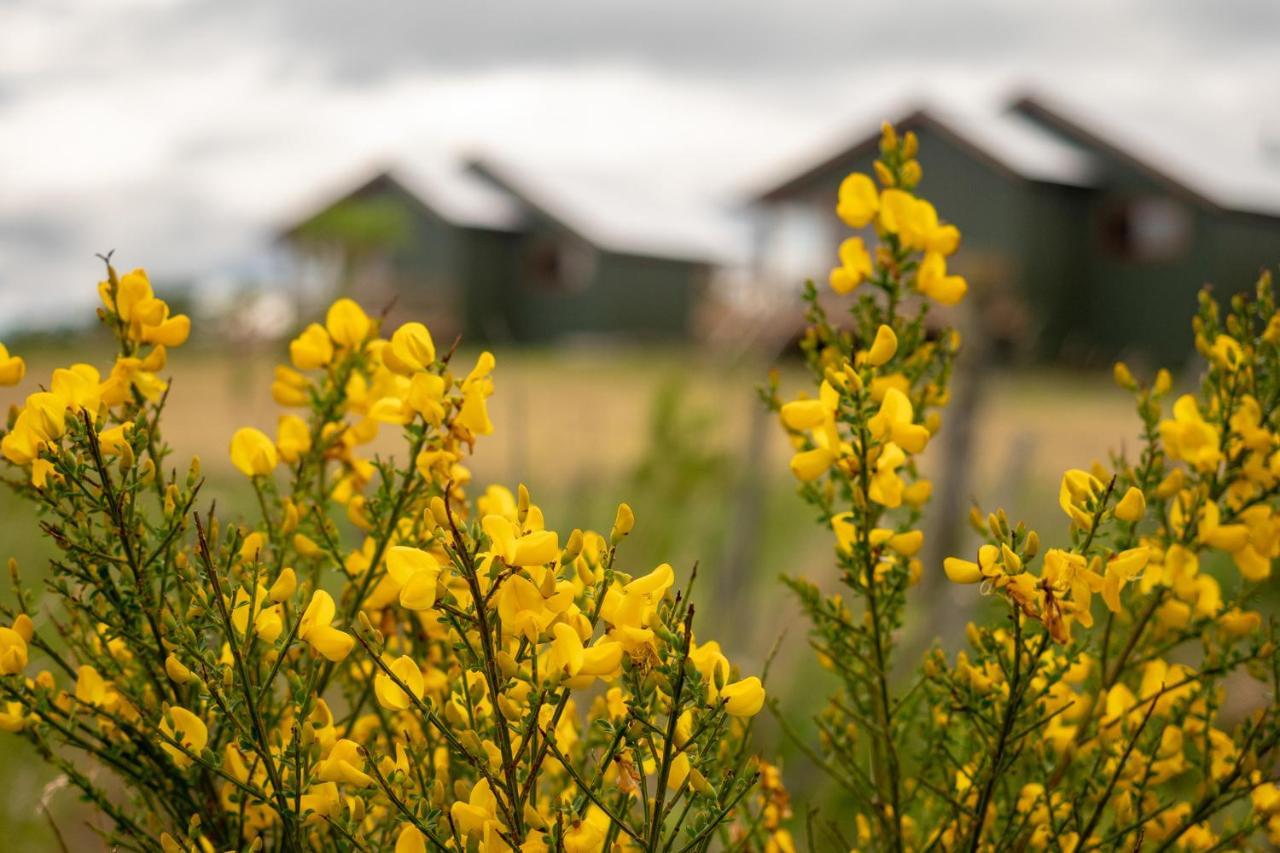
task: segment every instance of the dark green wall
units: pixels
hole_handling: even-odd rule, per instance
[[[427,322],[445,347],[460,333],[473,343],[550,341],[570,335],[615,335],[639,339],[682,338],[688,336],[694,308],[710,275],[705,263],[651,258],[596,249],[551,220],[531,211],[525,230],[518,234],[455,226],[418,201],[395,182],[381,178],[371,182],[348,198],[394,200],[406,206],[411,222],[409,238],[381,251],[392,272],[389,283],[396,301],[387,321],[393,325],[412,319]],[[537,279],[530,264],[530,251],[548,241],[571,246],[593,258],[590,274],[569,289],[556,289]],[[353,294],[375,307],[388,304],[393,294],[380,291]]]
[[[1022,336],[1015,346],[1038,356],[1074,364],[1101,363],[1125,354],[1160,363],[1180,364],[1192,353],[1190,325],[1200,287],[1210,281],[1221,294],[1251,289],[1261,268],[1280,262],[1280,218],[1219,212],[1123,159],[1097,151],[1100,189],[1085,189],[1025,180],[949,136],[925,126],[916,128],[925,175],[919,189],[964,236],[952,266],[971,280],[972,304],[993,337]],[[1158,262],[1121,257],[1103,240],[1101,223],[1107,211],[1120,201],[1140,197],[1172,198],[1185,205],[1192,227],[1184,252]],[[856,156],[848,156],[787,189],[786,199],[816,206],[833,222],[832,249],[848,231],[832,215],[839,181],[851,171],[869,172],[876,152],[871,145]]]

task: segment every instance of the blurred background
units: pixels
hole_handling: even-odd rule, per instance
[[[822,691],[795,608],[775,580],[799,572],[831,586],[830,540],[794,494],[785,439],[756,396],[772,367],[790,394],[804,384],[793,344],[802,327],[799,289],[807,277],[823,284],[844,231],[833,211],[839,179],[870,164],[882,119],[919,133],[925,177],[921,189],[966,236],[953,266],[969,278],[972,298],[944,319],[965,330],[967,346],[945,432],[926,459],[940,481],[935,516],[960,519],[973,499],[1053,531],[1061,527],[1054,499],[1061,471],[1135,444],[1137,423],[1109,376],[1110,360],[1124,356],[1139,372],[1169,364],[1186,384],[1195,291],[1209,281],[1222,293],[1251,288],[1261,267],[1280,261],[1280,6],[1270,2],[1080,2],[1058,9],[1006,0],[893,4],[548,0],[538,4],[473,3],[0,0],[0,340],[30,363],[26,384],[0,393],[5,409],[69,360],[108,360],[109,344],[92,327],[99,252],[114,250],[120,268],[146,267],[161,294],[195,320],[193,340],[170,359],[169,434],[180,455],[199,454],[224,507],[244,505],[244,487],[227,462],[227,439],[238,425],[275,428],[268,384],[288,338],[340,293],[390,317],[426,321],[443,347],[460,334],[465,358],[484,345],[497,353],[496,435],[481,444],[473,466],[478,484],[527,482],[554,526],[607,528],[618,500],[630,500],[640,520],[623,559],[635,571],[669,560],[683,573],[699,560],[700,636],[717,636],[745,670],[755,671],[781,639],[769,686],[790,713],[803,716]],[[61,825],[90,819],[14,739],[0,741],[4,849],[48,850],[55,842],[38,805],[44,799]],[[970,599],[936,583],[939,555],[968,547],[963,528],[933,525],[919,613],[902,639],[916,650],[970,616]],[[0,549],[38,577],[43,552],[29,513],[0,495]],[[820,782],[764,719],[762,749],[781,753],[798,801],[821,800]]]

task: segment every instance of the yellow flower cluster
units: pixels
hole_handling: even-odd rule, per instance
[[[839,188],[836,214],[853,229],[873,227],[878,244],[870,249],[861,236],[845,240],[829,280],[832,291],[851,297],[846,316],[835,320],[812,286],[807,291],[810,327],[801,345],[818,395],[783,401],[774,386],[769,397],[796,448],[790,464],[803,496],[831,525],[844,595],[826,595],[808,581],[788,580],[812,624],[811,641],[838,688],[817,718],[820,748],[808,753],[844,793],[848,832],[856,850],[965,849],[969,850],[1240,849],[1261,838],[1280,841],[1280,795],[1269,770],[1280,756],[1280,706],[1246,699],[1247,718],[1236,724],[1223,712],[1225,678],[1269,681],[1268,696],[1280,695],[1275,632],[1255,608],[1280,547],[1276,517],[1280,486],[1280,322],[1268,275],[1252,300],[1237,296],[1226,319],[1205,295],[1195,325],[1197,348],[1208,364],[1200,393],[1183,393],[1168,407],[1174,379],[1164,370],[1144,387],[1122,363],[1114,371],[1117,382],[1134,394],[1143,427],[1140,458],[1066,471],[1057,488],[1067,539],[1045,549],[1037,532],[1011,523],[1004,511],[970,514],[981,541],[972,557],[945,557],[937,569],[922,562],[921,516],[931,491],[915,460],[939,430],[957,337],[924,324],[932,303],[951,305],[964,296],[965,283],[945,266],[960,237],[915,190],[921,175],[915,138],[886,126],[872,176],[855,172]],[[929,631],[939,612],[910,613],[906,592],[920,580],[938,576],[979,587],[998,604],[993,622],[968,624],[969,647],[952,658],[937,649],[927,655],[918,680],[903,693],[890,675],[899,630]],[[1248,797],[1252,813],[1231,807]]]
[[[227,523],[193,510],[203,482],[196,462],[185,479],[162,475],[166,448],[158,431],[165,349],[185,340],[190,325],[153,296],[141,271],[118,278],[109,268],[102,318],[117,334],[122,352],[106,381],[88,364],[55,372],[50,389],[31,395],[2,440],[5,459],[31,471],[23,493],[59,521],[48,528],[66,558],[55,562],[57,619],[37,632],[24,591],[11,628],[0,627],[0,727],[43,743],[48,734],[115,771],[137,808],[133,816],[54,753],[45,752],[112,821],[121,844],[149,849],[347,849],[361,837],[380,850],[646,850],[701,845],[730,823],[745,841],[783,834],[776,811],[766,826],[751,816],[767,807],[766,798],[748,798],[759,774],[744,741],[766,695],[758,676],[741,677],[715,642],[696,640],[692,606],[669,564],[634,574],[616,565],[618,549],[636,523],[623,503],[608,536],[577,528],[564,535],[549,527],[527,490],[492,485],[472,500],[465,462],[479,437],[491,433],[494,356],[481,352],[472,369],[457,375],[423,323],[406,323],[387,337],[355,302],[342,298],[291,342],[271,388],[282,413],[274,438],[251,426],[235,431],[228,455],[258,497],[258,524]],[[387,425],[402,433],[405,449],[392,459],[365,453]],[[58,665],[25,678],[32,647]],[[20,379],[25,367],[4,352],[0,377]],[[786,795],[774,770],[769,803]]]
[[[156,375],[166,364],[167,349],[184,344],[190,332],[190,321],[185,315],[170,316],[169,305],[155,296],[145,272],[139,269],[118,278],[112,270],[107,280],[98,284],[107,320],[118,326],[126,344],[106,378],[91,364],[80,363],[54,370],[47,390],[34,392],[17,411],[13,425],[0,441],[0,455],[13,464],[29,468],[32,484],[42,488],[50,476],[58,477],[56,462],[61,440],[68,430],[95,429],[109,410],[138,405],[143,400],[158,401],[168,385]],[[133,450],[129,437],[133,422],[126,420],[95,434],[101,455],[131,457]],[[25,363],[0,346],[0,385],[17,385],[25,375]],[[144,357],[137,354],[137,347],[144,344],[152,347]]]

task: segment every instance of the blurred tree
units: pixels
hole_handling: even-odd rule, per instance
[[[349,294],[370,265],[385,260],[388,254],[409,244],[412,238],[413,226],[412,213],[403,201],[389,197],[364,198],[354,197],[341,200],[300,225],[289,235],[305,250],[336,252],[338,268],[336,285],[339,294]]]

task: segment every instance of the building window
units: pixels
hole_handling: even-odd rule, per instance
[[[1114,201],[1103,210],[1100,220],[1101,238],[1105,249],[1114,256],[1131,261],[1148,263],[1175,260],[1185,255],[1191,247],[1193,227],[1192,215],[1184,205],[1170,198],[1154,196],[1143,196]]]
[[[528,247],[525,258],[530,281],[537,290],[548,292],[570,292],[582,290],[589,286],[596,267],[595,250],[590,246],[571,238],[549,235],[535,238]]]
[[[786,201],[763,210],[756,224],[757,274],[771,283],[781,284],[788,292],[794,291],[806,279],[825,281],[827,273],[835,261],[838,238],[828,210],[806,202]]]

